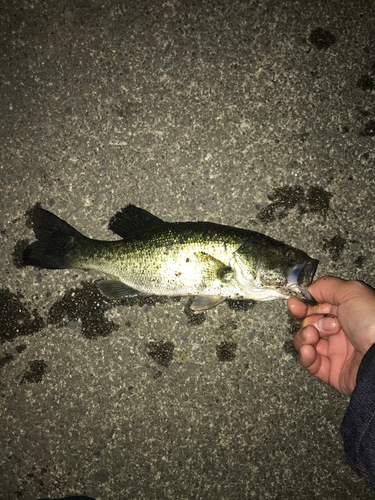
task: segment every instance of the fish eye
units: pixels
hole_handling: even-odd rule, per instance
[[[296,253],[294,249],[292,248],[288,248],[285,252],[285,256],[290,260],[294,259],[296,257]]]

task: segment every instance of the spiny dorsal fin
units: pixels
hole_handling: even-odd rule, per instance
[[[123,208],[121,212],[117,212],[112,218],[109,223],[108,228],[123,238],[128,239],[132,238],[136,235],[148,231],[153,228],[166,223],[164,221],[143,209],[142,209],[130,204],[127,207]]]

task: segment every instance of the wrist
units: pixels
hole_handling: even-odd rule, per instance
[[[362,378],[363,378],[364,374],[369,366],[375,358],[375,342],[367,351],[363,357],[358,369],[356,380],[357,385]]]

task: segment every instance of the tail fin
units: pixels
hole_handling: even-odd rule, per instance
[[[87,238],[67,223],[52,213],[37,206],[29,212],[29,221],[33,228],[37,240],[30,245],[24,250],[23,259],[24,264],[43,268],[60,269],[74,267],[78,257],[77,252],[77,243]]]

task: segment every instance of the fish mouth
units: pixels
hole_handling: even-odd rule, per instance
[[[308,291],[308,288],[312,282],[315,273],[318,265],[319,261],[315,259],[311,259],[301,264],[297,264],[290,269],[287,275],[287,288],[295,292],[297,297],[301,299],[301,297],[310,302],[315,302],[314,298],[311,295]]]

